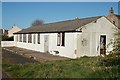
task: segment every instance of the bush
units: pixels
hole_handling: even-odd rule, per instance
[[[10,37],[3,35],[2,37],[2,41],[13,41],[14,40],[12,35],[12,37]]]
[[[113,51],[111,51],[109,55],[105,56],[105,58],[102,62],[102,64],[104,64],[106,66],[115,66],[113,65],[117,66],[115,65],[120,65],[120,31],[116,33],[115,36],[115,42],[113,43],[114,47],[113,46]]]

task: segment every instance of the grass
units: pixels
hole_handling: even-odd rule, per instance
[[[25,78],[115,78],[120,77],[119,70],[120,72],[120,67],[119,65],[113,66],[105,66],[100,63],[103,59],[102,57],[81,57],[83,58],[72,60],[56,61],[52,61],[48,62],[48,61],[40,63],[35,63],[19,64],[8,64],[8,63],[6,64],[4,60],[3,69],[8,73],[12,75],[10,76],[17,78],[22,78],[20,77]]]

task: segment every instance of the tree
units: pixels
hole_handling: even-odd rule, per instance
[[[43,24],[43,20],[38,20],[38,19],[34,21],[33,20],[32,26],[36,26],[41,25]]]

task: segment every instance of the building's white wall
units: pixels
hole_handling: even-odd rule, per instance
[[[15,36],[14,34],[14,43],[16,47],[17,44],[17,35],[18,37],[17,33]]]
[[[76,53],[77,57],[86,56],[90,56],[90,42],[91,44],[90,39],[90,35],[92,34],[86,33],[80,33],[82,34],[77,34],[77,55]]]
[[[114,39],[114,34],[116,31],[116,27],[104,17],[101,18],[96,21],[98,22],[93,22],[86,25],[82,27],[82,34],[77,36],[79,37],[78,38],[77,45],[78,43],[77,48],[77,55],[80,56],[86,56],[84,55],[89,56],[95,56],[100,55],[100,35],[106,35],[106,51],[107,53],[112,50],[113,46],[112,48],[112,45],[107,45],[113,41]],[[87,43],[86,41],[87,45],[85,46],[82,45],[82,40],[85,39],[86,39]]]
[[[54,50],[55,51],[58,51],[60,53],[58,54],[57,55],[68,57],[71,58],[76,58],[75,52],[76,48],[76,38],[77,34],[75,33],[65,33],[65,46],[57,46],[57,33],[51,33],[49,37],[50,41],[49,39],[50,43],[49,41],[49,51],[51,54],[55,54]]]
[[[27,34],[27,42],[18,42],[16,44],[16,46],[21,48],[30,49],[30,50],[35,50],[36,51],[44,52],[44,34],[40,34],[40,44],[37,43],[37,38],[38,36],[36,36],[36,44],[33,43],[33,37],[32,37],[32,43],[28,43],[28,34]],[[36,34],[37,35],[37,34]],[[33,36],[33,35],[32,35]]]
[[[1,41],[1,47],[11,47],[15,46],[15,45],[14,41]]]
[[[28,43],[20,42],[16,42],[16,39],[14,39],[16,43],[16,46],[22,48],[33,50],[43,52],[45,52],[44,45],[44,37],[45,35],[49,35],[49,45],[48,43],[49,47],[49,53],[54,55],[58,55],[71,58],[76,58],[75,51],[77,47],[76,46],[77,41],[76,37],[77,39],[77,34],[75,33],[65,33],[65,46],[57,46],[57,33],[43,33],[41,34],[40,35],[40,44],[35,43],[37,44],[30,43],[26,42]],[[59,53],[60,54],[55,54],[54,50],[55,51],[58,51]],[[16,38],[16,35],[14,35],[14,38]],[[36,43],[37,41],[37,36],[36,38]],[[28,37],[27,40],[28,42]]]

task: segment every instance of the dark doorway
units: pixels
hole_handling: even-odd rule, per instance
[[[101,35],[100,38],[100,55],[106,55],[106,35]]]

